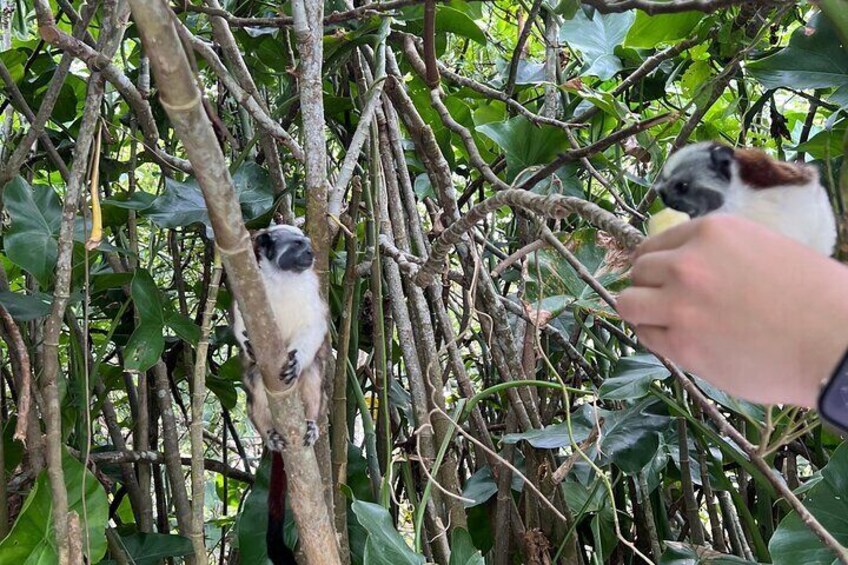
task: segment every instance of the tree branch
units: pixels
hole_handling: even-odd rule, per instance
[[[258,268],[248,232],[245,227],[230,175],[210,122],[201,104],[201,97],[173,22],[172,12],[161,2],[130,0],[133,15],[160,89],[160,100],[185,148],[190,161],[195,164],[196,177],[203,193],[216,241],[247,328],[266,389],[276,429],[288,440],[288,447],[283,453],[286,464],[291,502],[305,554],[310,563],[339,563],[335,533],[322,492],[321,477],[314,451],[303,446],[301,439],[305,431],[304,407],[297,388],[285,388],[278,375],[288,348],[279,334]],[[318,29],[318,58],[317,89],[321,89],[320,70],[320,29]],[[310,77],[309,85],[315,89],[315,77]],[[302,88],[302,100],[309,98]],[[321,135],[323,150],[323,128],[317,132]],[[313,148],[307,144],[308,154]]]

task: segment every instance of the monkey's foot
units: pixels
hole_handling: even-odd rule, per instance
[[[306,420],[306,424],[307,430],[304,436],[304,446],[309,447],[313,446],[317,440],[319,436],[319,428],[314,420]]]
[[[287,448],[287,443],[283,436],[278,433],[275,429],[270,429],[268,433],[266,444],[269,450],[277,452],[281,452]]]
[[[300,371],[299,363],[297,359],[297,350],[290,350],[288,356],[288,361],[281,371],[280,377],[284,384],[289,385],[299,375]]]
[[[244,344],[244,350],[246,355],[248,359],[251,363],[255,363],[255,357],[253,349],[251,344],[249,340],[245,339]],[[247,331],[242,331],[243,338],[247,338]]]

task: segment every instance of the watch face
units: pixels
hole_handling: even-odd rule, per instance
[[[846,354],[830,381],[823,389],[819,398],[819,412],[822,419],[842,429],[843,431],[848,432],[848,354]]]

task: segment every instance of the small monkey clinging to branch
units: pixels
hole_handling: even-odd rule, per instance
[[[295,226],[275,225],[254,235],[254,247],[265,287],[283,341],[289,348],[286,362],[279,373],[285,384],[292,384],[299,389],[305,409],[307,430],[303,440],[305,446],[312,446],[319,436],[318,420],[324,405],[323,381],[325,361],[329,351],[326,341],[328,329],[328,308],[320,293],[319,279],[313,268],[313,253],[310,240]],[[236,303],[233,313],[233,331],[247,361],[243,382],[247,397],[247,408],[250,419],[272,453],[271,474],[268,499],[269,511],[267,537],[268,555],[274,565],[295,563],[293,555],[283,542],[283,529],[287,480],[281,453],[286,447],[286,441],[275,428],[264,385],[253,355],[253,346],[248,338],[242,316]]]

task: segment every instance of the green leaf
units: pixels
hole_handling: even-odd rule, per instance
[[[601,434],[600,452],[626,473],[635,473],[643,469],[654,457],[660,446],[660,434],[668,428],[673,421],[668,415],[655,413],[660,407],[655,399],[646,399],[637,405],[613,412],[601,410],[599,415],[605,419],[605,425]]]
[[[124,367],[127,371],[140,373],[146,371],[156,364],[164,350],[165,342],[164,336],[162,331],[163,327],[152,323],[143,323],[138,326],[130,337],[124,350]]]
[[[185,182],[181,182],[166,177],[164,192],[154,200],[150,207],[142,212],[160,228],[174,228],[197,224],[210,225],[205,203],[201,190],[193,178]],[[273,188],[268,173],[258,165],[252,162],[246,162],[233,174],[233,181],[245,221],[254,220],[272,209],[274,202]]]
[[[0,303],[16,321],[23,322],[35,320],[48,315],[52,309],[52,296],[45,293],[26,294],[8,291],[0,291]]]
[[[58,234],[61,221],[61,205],[58,197],[51,187],[38,185],[30,186],[22,177],[16,177],[7,184],[3,194],[3,202],[11,220],[11,225],[4,238],[5,252],[10,260],[33,275],[43,287],[47,287],[55,269],[58,253]]]
[[[623,358],[619,360],[613,373],[601,386],[599,390],[600,397],[607,400],[633,400],[641,398],[647,395],[654,380],[666,380],[671,374],[667,369],[655,356],[648,354],[641,354]]]
[[[164,322],[180,338],[196,347],[201,337],[201,328],[189,318],[171,309],[166,315]]]
[[[561,423],[547,426],[541,429],[534,429],[526,432],[506,434],[501,441],[507,444],[511,444],[526,440],[529,444],[538,449],[557,449],[563,447],[572,445],[572,439],[570,439],[568,427],[566,423]],[[585,425],[581,422],[572,421],[572,431],[574,443],[579,443],[585,440],[588,436],[591,428]]]
[[[661,14],[652,16],[642,11],[637,11],[635,20],[626,37],[625,44],[630,47],[641,48],[653,48],[660,44],[687,38],[693,30],[704,17],[703,13],[694,11],[668,14]]]
[[[788,45],[776,53],[747,65],[748,71],[768,89],[787,87],[800,90],[844,86],[848,85],[848,57],[833,26],[820,11],[811,17],[806,27],[799,27],[792,35]]]
[[[53,495],[45,469],[40,474],[8,536],[0,544],[0,563],[18,563],[30,565],[59,563],[56,549],[51,516]],[[69,510],[76,512],[79,516],[85,538],[82,545],[84,551],[90,548],[89,562],[99,562],[106,552],[105,532],[109,509],[106,494],[97,478],[84,468],[82,464],[67,453],[63,453],[62,466],[68,493]],[[82,502],[83,496],[82,491],[83,475],[85,479],[85,514]]]
[[[261,461],[256,473],[254,482],[238,517],[237,526],[238,545],[242,563],[259,564],[268,563],[266,539],[268,512],[268,493],[271,465],[271,458],[267,451]],[[284,536],[286,545],[290,548],[294,548],[297,542],[297,533],[292,515],[287,506],[286,517],[286,523],[284,527]]]
[[[616,47],[621,45],[636,17],[635,13],[631,11],[620,13],[602,14],[595,10],[590,20],[582,10],[578,10],[574,18],[563,23],[560,32],[560,39],[582,53],[585,64],[581,74],[596,76],[602,80],[606,80],[611,78],[622,69],[621,61],[614,53]]]
[[[366,541],[364,562],[370,565],[394,565],[411,564],[420,565],[425,563],[425,558],[411,550],[394,525],[391,516],[384,507],[376,504],[359,500],[355,500],[352,504],[352,509],[362,527],[366,529],[369,535]]]
[[[164,323],[163,307],[161,301],[158,287],[152,277],[147,270],[139,268],[135,273],[131,285],[131,295],[134,307],[142,323],[148,323],[155,324],[161,327]]]
[[[504,151],[509,169],[508,181],[510,181],[523,170],[533,165],[547,164],[555,158],[557,154],[568,149],[568,142],[565,132],[553,126],[537,126],[533,124],[523,116],[517,116],[511,119],[500,122],[491,122],[477,126],[475,129],[490,139]]]
[[[466,14],[456,9],[442,5],[438,5],[436,15],[436,27],[437,33],[441,33],[448,32],[465,37],[474,41],[481,45],[486,45],[487,41],[484,33],[478,25]]]
[[[449,565],[485,565],[485,561],[480,552],[474,545],[471,536],[468,531],[462,528],[455,528],[451,535],[451,552]]]
[[[808,153],[815,159],[828,160],[841,156],[843,153],[843,142],[848,126],[848,120],[843,120],[837,123],[831,128],[827,128],[817,133],[805,143],[799,145],[796,149]]]
[[[238,396],[235,384],[233,381],[213,375],[208,375],[206,381],[207,388],[217,396],[223,407],[229,410],[233,410],[237,406]],[[238,360],[237,356],[230,359]]]
[[[803,500],[804,505],[835,538],[843,545],[848,544],[848,479],[848,443],[843,443],[833,454],[829,462],[821,471],[822,480],[809,490]],[[801,520],[795,511],[782,520],[769,542],[769,549],[774,565],[795,565],[801,563],[805,565],[830,565],[837,562],[836,557]]]
[[[135,565],[155,565],[163,559],[171,557],[189,556],[194,554],[191,542],[188,538],[178,535],[171,535],[156,533],[145,533],[140,532],[125,536],[121,536],[122,547],[127,553]]]

